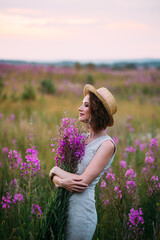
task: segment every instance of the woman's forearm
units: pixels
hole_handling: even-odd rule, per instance
[[[52,178],[52,181],[55,185],[57,187],[62,187],[62,179],[56,175]]]
[[[53,175],[55,175],[61,178],[61,179],[65,179],[66,178],[78,176],[77,174],[70,173],[56,166],[52,168],[50,172],[50,176]]]

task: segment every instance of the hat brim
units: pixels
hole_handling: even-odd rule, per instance
[[[105,100],[96,89],[95,87],[89,84],[85,85],[84,88],[83,92],[84,96],[85,96],[91,92],[95,94],[100,100],[105,108],[109,116],[109,121],[108,126],[112,126],[114,124],[114,120],[110,112],[110,109],[106,101]]]

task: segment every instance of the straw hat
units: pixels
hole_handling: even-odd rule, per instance
[[[113,114],[115,114],[117,110],[117,105],[115,99],[111,93],[108,89],[104,87],[97,89],[95,89],[95,87],[89,84],[85,84],[83,92],[85,97],[89,92],[90,92],[94,93],[100,100],[103,104],[106,110],[109,115],[110,119],[108,126],[112,126],[114,122],[113,118]]]

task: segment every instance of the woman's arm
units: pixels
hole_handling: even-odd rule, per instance
[[[54,175],[60,176],[58,177],[65,179],[63,178],[75,177],[75,175],[78,176],[77,174],[70,173],[64,170],[57,166],[54,166],[50,171],[49,176],[51,180],[51,182]]]
[[[115,147],[112,141],[111,140],[107,140],[102,143],[102,144],[99,148],[95,155],[82,175],[79,176],[82,178],[82,182],[83,182],[89,185],[95,178],[99,176],[99,175],[105,167],[109,161],[113,154],[115,150]]]
[[[53,181],[56,187],[62,187],[71,192],[83,192],[88,186],[89,185],[82,182],[82,178],[81,178],[77,175],[73,176],[75,177],[70,177],[63,179],[59,177],[56,175],[54,176],[52,181]]]
[[[113,143],[109,140],[104,141],[102,144],[91,161],[86,169],[82,175],[78,175],[70,173],[67,172],[58,167],[53,167],[51,171],[50,170],[50,175],[52,174],[56,175],[60,178],[62,179],[69,178],[80,177],[82,182],[89,185],[102,171],[105,167],[112,156],[114,152],[115,148]]]

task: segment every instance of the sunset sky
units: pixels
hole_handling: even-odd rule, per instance
[[[0,59],[8,59],[48,61],[67,60],[88,60],[92,61],[105,60],[109,60],[149,58],[160,58],[160,0],[70,0],[0,0]]]

